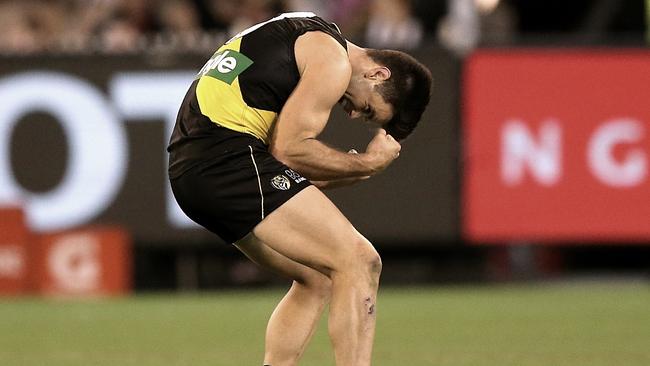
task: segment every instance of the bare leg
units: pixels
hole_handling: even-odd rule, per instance
[[[333,287],[328,328],[330,336],[335,351],[336,365],[370,365],[375,330],[376,312],[376,302],[378,283],[378,271],[376,276],[365,273],[343,271],[333,273],[332,278]]]
[[[290,366],[297,365],[314,333],[318,322],[321,317],[326,304],[320,296],[308,288],[295,282],[289,291],[275,309],[269,321],[266,332],[265,357],[265,364],[275,366]]]
[[[264,219],[253,231],[254,236],[279,253],[295,261],[317,270],[330,278],[332,282],[332,296],[330,308],[329,333],[334,349],[337,366],[370,366],[376,318],[375,308],[381,261],[377,253],[369,242],[357,232],[334,205],[317,188],[309,187],[298,194]]]
[[[323,274],[283,256],[256,239],[252,234],[235,244],[239,249],[257,264],[294,280],[291,288],[275,309],[267,326],[264,365],[281,366],[290,366],[297,365],[316,329],[317,324],[330,298],[331,290],[331,281]]]

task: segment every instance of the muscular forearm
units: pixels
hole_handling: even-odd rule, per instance
[[[310,138],[301,141],[293,143],[288,147],[281,149],[271,147],[271,150],[274,156],[285,164],[303,175],[313,181],[327,181],[351,179],[366,177],[370,176],[379,171],[378,166],[375,161],[375,157],[371,154],[351,154],[339,151],[328,146],[317,139]]]
[[[340,179],[327,181],[316,181],[312,180],[311,183],[315,186],[319,188],[324,190],[329,189],[338,188],[352,185],[367,179],[371,177],[365,175],[364,177],[360,177]]]

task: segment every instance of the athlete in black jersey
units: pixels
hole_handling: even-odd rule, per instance
[[[399,154],[401,141],[413,131],[429,100],[431,76],[427,69],[410,56],[396,51],[363,49],[345,40],[336,26],[310,13],[287,13],[247,29],[219,48],[198,73],[183,101],[168,149],[170,153],[169,175],[173,192],[180,206],[189,217],[234,245],[253,261],[294,280],[289,291],[274,311],[267,328],[264,364],[273,366],[296,365],[312,335],[325,306],[330,303],[329,328],[337,366],[370,366],[375,324],[375,308],[381,261],[371,243],[361,235],[319,189],[362,181],[385,169]],[[317,139],[327,122],[331,110],[338,102],[352,119],[361,117],[377,126],[377,132],[363,152],[351,154],[330,148]]]

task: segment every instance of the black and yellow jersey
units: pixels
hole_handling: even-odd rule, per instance
[[[174,160],[176,150],[186,150],[195,155],[203,151],[199,145],[188,149],[182,147],[191,141],[192,145],[203,144],[207,146],[214,142],[209,141],[211,131],[220,126],[235,131],[251,135],[267,144],[275,121],[282,108],[299,81],[300,76],[295,58],[294,47],[296,39],[306,32],[317,31],[323,32],[331,36],[347,49],[346,41],[335,24],[329,23],[312,13],[304,12],[286,13],[247,29],[236,35],[217,50],[198,73],[196,79],[188,90],[182,105],[173,131],[168,149],[170,153],[170,173],[174,168],[175,160],[186,160],[187,156]]]

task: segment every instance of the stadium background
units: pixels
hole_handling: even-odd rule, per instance
[[[629,353],[610,352],[602,363],[644,364],[650,357],[642,345],[650,340],[647,301],[650,264],[649,116],[644,108],[650,95],[649,4],[641,0],[556,1],[482,0],[417,1],[391,0],[285,1],[176,0],[38,1],[0,1],[0,294],[6,320],[16,326],[0,333],[12,353],[0,353],[11,364],[31,364],[22,352],[19,318],[28,322],[57,309],[57,304],[32,298],[73,296],[72,306],[94,320],[97,315],[77,299],[124,293],[145,309],[141,302],[189,302],[189,313],[203,310],[177,293],[202,293],[231,298],[237,308],[245,307],[247,299],[272,306],[268,299],[286,287],[288,281],[257,269],[238,252],[183,218],[170,198],[166,176],[166,144],[180,99],[196,72],[218,44],[237,31],[287,10],[312,10],[337,23],[351,40],[364,46],[405,49],[430,67],[435,79],[433,98],[416,133],[405,142],[402,155],[386,172],[361,185],[327,192],[334,202],[377,247],[384,260],[383,284],[388,285],[387,304],[434,301],[429,309],[442,318],[424,318],[433,328],[445,322],[444,312],[460,311],[466,299],[489,319],[490,313],[480,305],[513,296],[511,312],[560,295],[534,290],[549,283],[571,284],[572,307],[585,306],[570,318],[589,323],[614,314],[589,307],[589,301],[608,303],[618,293],[626,306],[614,307],[616,316],[626,309],[639,316],[637,325],[604,331],[619,339],[630,332]],[[364,126],[350,123],[337,108],[322,138],[341,149],[363,148],[370,137]],[[430,353],[413,345],[413,364],[477,364],[458,353]],[[52,269],[51,252],[72,236],[72,249],[58,253],[60,273]],[[509,290],[491,286],[515,284],[531,294],[514,297]],[[468,286],[468,294],[440,289],[440,285]],[[525,346],[512,345],[514,354],[535,354]],[[96,251],[84,249],[83,236],[99,246]],[[148,364],[142,360],[159,351],[149,350],[132,364]],[[549,364],[526,361],[511,357],[512,364]],[[418,291],[402,292],[394,288],[421,286]],[[44,318],[34,331],[57,321]],[[153,300],[142,299],[153,291],[164,293]],[[472,327],[477,320],[468,315],[465,326]],[[595,135],[606,146],[598,151]],[[562,307],[548,309],[552,318]],[[60,364],[73,364],[69,359],[59,357]],[[84,352],[69,346],[81,359]],[[43,357],[57,355],[46,349]],[[120,248],[112,254],[105,247]]]

